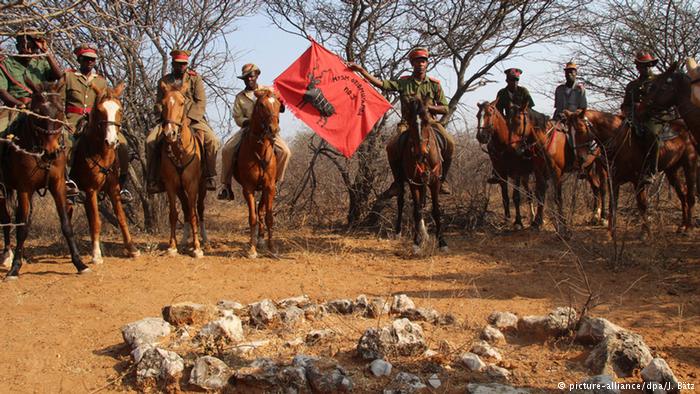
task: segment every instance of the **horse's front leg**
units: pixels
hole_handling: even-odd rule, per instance
[[[167,191],[169,206],[170,237],[167,252],[168,256],[176,256],[178,252],[177,249],[176,232],[176,228],[178,217],[177,204],[176,195],[174,190],[168,189]]]
[[[17,279],[24,259],[24,243],[27,237],[29,229],[29,218],[31,199],[31,194],[28,192],[17,192],[17,207],[15,215],[16,233],[16,246],[10,270],[6,276],[6,280]]]
[[[73,228],[66,211],[66,192],[64,180],[64,176],[60,175],[52,178],[49,188],[53,198],[59,218],[63,235],[68,245],[72,263],[73,263],[79,274],[90,272],[90,270],[81,260],[77,245],[74,236]]]
[[[508,185],[507,178],[499,179],[499,185],[501,193],[502,203],[504,211],[504,219],[505,223],[509,223],[511,218],[510,211],[510,198],[508,194]]]
[[[3,228],[4,244],[2,259],[2,266],[6,268],[10,267],[13,261],[14,253],[12,249],[11,234],[11,229],[10,225],[11,219],[7,204],[8,203],[6,199],[0,199],[0,223],[4,224]],[[6,197],[10,194],[8,191]]]
[[[608,231],[608,235],[611,240],[616,238],[616,228],[618,212],[617,211],[619,198],[619,194],[620,184],[614,180],[612,186],[610,190],[609,203],[609,212]]]
[[[514,206],[515,210],[515,214],[514,229],[519,230],[523,229],[521,210],[521,194],[520,187],[522,180],[522,176],[516,176],[514,179],[514,184],[512,196]],[[507,193],[506,196],[507,199]]]
[[[258,231],[256,248],[263,249],[265,242],[265,236],[264,223],[266,216],[266,212],[267,208],[266,201],[268,198],[268,191],[264,189],[262,190],[260,199],[257,204],[257,225]]]
[[[92,258],[91,262],[94,264],[103,264],[103,259],[100,244],[101,222],[98,210],[98,200],[96,191],[92,189],[85,191],[86,197],[84,207],[88,221],[92,246]]]
[[[249,219],[250,239],[249,249],[247,253],[248,258],[257,258],[257,252],[256,247],[258,234],[257,221],[257,216],[255,200],[254,191],[243,188],[243,195],[245,199],[248,206],[249,215]]]
[[[397,196],[397,215],[394,230],[396,239],[401,238],[403,210],[405,201],[404,185],[402,181],[398,181],[400,184],[400,190]]]
[[[556,196],[557,212],[556,226],[560,236],[564,239],[569,239],[571,235],[567,226],[566,219],[564,215],[563,208],[563,195],[562,191],[563,187],[560,175],[558,175],[554,180],[555,192]]]
[[[202,245],[202,248],[206,248],[208,244],[208,235],[206,230],[204,213],[205,209],[204,203],[206,195],[206,188],[204,185],[200,185],[200,189],[198,194],[197,205],[197,213]]]
[[[276,256],[277,251],[275,249],[273,239],[273,223],[274,225],[273,208],[274,200],[276,193],[276,187],[274,183],[273,183],[268,190],[266,198],[261,202],[264,202],[265,206],[266,213],[265,218],[265,224],[267,228],[268,236],[267,243],[269,252]]]
[[[681,204],[682,216],[682,222],[678,227],[676,233],[682,233],[688,230],[689,226],[690,219],[689,215],[688,202],[688,195],[687,191],[685,187],[680,181],[678,175],[678,171],[667,171],[666,173],[668,181],[674,189],[679,200]]]
[[[197,212],[197,203],[198,199],[199,183],[189,188],[189,191],[186,196],[187,203],[185,208],[183,204],[183,211],[188,216],[184,219],[189,222],[191,230],[192,240],[192,255],[196,258],[201,258],[204,254],[201,247],[199,236],[199,230]]]
[[[122,234],[124,247],[129,257],[134,258],[140,256],[140,252],[134,245],[131,237],[125,212],[121,201],[119,184],[115,181],[107,181],[110,182],[107,186],[107,191],[120,227]]]
[[[441,211],[439,202],[439,198],[440,182],[436,180],[431,186],[432,215],[435,222],[436,228],[436,236],[438,241],[438,245],[441,252],[448,252],[448,246],[443,234],[443,230],[441,222]]]
[[[636,193],[636,199],[638,208],[642,221],[642,229],[639,237],[641,241],[642,240],[646,240],[651,234],[648,213],[647,186],[635,185]]]
[[[537,207],[535,218],[532,224],[532,228],[538,229],[542,226],[543,222],[543,216],[544,204],[546,196],[547,186],[547,177],[540,173],[535,175],[536,185],[535,195]]]
[[[425,237],[424,236],[427,232],[422,214],[422,204],[421,187],[412,185],[411,190],[413,205],[414,233],[414,240],[413,249],[414,253],[419,253]]]

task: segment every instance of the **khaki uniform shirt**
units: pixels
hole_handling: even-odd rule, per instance
[[[579,83],[575,83],[573,87],[569,88],[566,84],[562,84],[557,87],[555,91],[555,111],[553,116],[556,120],[561,113],[565,110],[574,111],[587,108],[587,101],[583,85]]]
[[[0,89],[6,90],[9,94],[18,99],[23,98],[31,97],[31,92],[24,89],[12,81],[12,78],[26,88],[24,81],[26,77],[37,85],[43,82],[51,80],[52,74],[51,67],[48,61],[42,58],[32,58],[26,67],[14,57],[8,57],[0,61],[3,66],[0,70]],[[9,76],[5,73],[9,73]]]
[[[184,72],[182,83],[189,83],[189,88],[185,94],[187,113],[188,118],[195,122],[205,123],[206,105],[206,95],[203,82],[202,77],[193,70],[189,69]],[[171,73],[163,77],[158,84],[158,91],[154,111],[159,114],[162,112],[160,102],[164,96],[165,92],[161,90],[160,83],[164,82],[168,85],[173,85],[179,82]]]
[[[93,87],[104,91],[107,87],[106,79],[98,74],[94,70],[88,75],[84,75],[78,70],[68,70],[65,74],[65,84],[64,97],[66,109],[70,107],[82,108],[85,112],[93,107],[97,96],[97,94]],[[66,118],[74,130],[78,122],[84,115],[66,111]]]
[[[233,115],[235,123],[241,128],[248,127],[247,122],[244,127],[244,121],[250,121],[257,98],[255,95],[253,90],[248,90],[244,89],[236,95],[233,106]]]
[[[497,99],[496,108],[502,113],[507,120],[510,116],[511,106],[516,106],[521,107],[527,103],[529,109],[535,106],[534,102],[528,90],[522,86],[518,86],[514,92],[509,91],[507,87],[500,90],[497,94]]]
[[[442,105],[446,106],[449,104],[445,96],[439,81],[431,77],[427,77],[421,81],[417,80],[411,76],[404,76],[394,80],[382,80],[382,89],[386,91],[397,91],[402,97],[413,96],[418,96],[422,99],[429,97],[435,105]],[[402,100],[402,118],[406,119],[407,115],[403,106]]]

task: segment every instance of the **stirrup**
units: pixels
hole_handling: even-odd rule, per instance
[[[133,196],[128,189],[125,188],[120,190],[120,197],[122,202],[129,203],[133,201]]]
[[[69,179],[68,178],[65,182],[66,188],[66,195],[71,197],[75,197],[79,194],[79,190],[77,185],[73,180]]]

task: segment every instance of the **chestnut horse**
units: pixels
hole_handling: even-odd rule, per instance
[[[642,107],[642,111],[647,112],[654,113],[658,111],[665,110],[675,106],[686,125],[693,136],[697,147],[700,140],[700,107],[695,106],[691,101],[691,88],[698,89],[692,85],[699,82],[690,80],[689,76],[678,71],[678,63],[674,62],[668,69],[654,78],[650,83],[648,87],[648,91],[643,100]]]
[[[578,142],[587,142],[594,138],[602,147],[603,156],[610,164],[612,185],[610,203],[609,235],[613,237],[615,229],[620,185],[630,182],[635,186],[637,204],[642,218],[642,229],[641,238],[644,239],[650,235],[650,228],[647,215],[648,204],[646,187],[640,184],[644,169],[644,159],[647,153],[645,144],[641,143],[637,137],[633,136],[629,125],[622,116],[598,111],[589,110],[585,111],[566,112],[568,123]],[[687,130],[682,122],[677,121],[670,124],[679,135],[660,144],[658,166],[666,175],[669,182],[675,190],[681,203],[683,218],[678,231],[689,231],[692,227],[692,211],[695,200],[694,194],[697,166],[697,154]],[[685,175],[685,186],[681,183],[677,173],[682,167]]]
[[[501,113],[495,106],[496,102],[483,102],[478,105],[477,119],[478,124],[476,137],[479,143],[487,145],[490,159],[498,177],[505,217],[508,222],[511,218],[508,191],[508,179],[514,179],[512,197],[515,208],[515,220],[513,224],[515,229],[523,229],[520,207],[521,197],[521,187],[525,192],[529,202],[531,199],[531,194],[529,188],[529,177],[533,172],[533,162],[518,154],[511,144],[512,136],[509,130],[506,120]],[[533,221],[532,225],[536,227],[541,224],[541,214],[538,219]]]
[[[406,114],[408,125],[406,140],[402,147],[402,168],[409,186],[413,204],[414,237],[413,242],[413,253],[419,253],[422,245],[428,239],[428,235],[423,216],[423,209],[426,203],[428,190],[430,191],[432,204],[432,216],[435,223],[435,228],[439,249],[445,253],[448,249],[443,233],[439,201],[440,179],[442,171],[442,162],[436,133],[433,129],[435,122],[428,110],[427,104],[416,97],[405,97],[401,107],[407,109]],[[397,219],[395,229],[396,234],[400,234],[404,201],[403,184],[403,178],[401,184],[401,191],[397,198]]]
[[[198,228],[201,232],[203,243],[207,243],[206,230],[204,224],[204,201],[206,194],[206,189],[202,175],[202,147],[189,126],[190,121],[186,114],[186,103],[185,92],[190,88],[188,84],[173,86],[161,82],[160,88],[165,92],[161,101],[162,110],[161,119],[161,131],[163,142],[160,147],[160,175],[167,193],[169,205],[170,235],[167,253],[171,256],[177,255],[176,228],[178,218],[177,203],[176,198],[181,202],[184,218],[184,235],[181,243],[186,243],[191,229],[192,245],[192,255],[196,258],[201,258],[204,254],[200,244]]]
[[[9,259],[12,255],[12,265],[5,279],[17,279],[24,259],[24,244],[28,235],[31,218],[32,197],[34,192],[44,189],[49,191],[53,198],[59,218],[62,232],[68,245],[72,262],[80,274],[91,271],[81,260],[74,237],[72,226],[67,213],[65,180],[66,158],[62,136],[62,132],[65,125],[64,106],[60,96],[64,86],[62,82],[46,83],[38,87],[30,81],[24,80],[32,91],[31,109],[32,113],[22,120],[18,120],[15,142],[7,144],[1,163],[3,170],[7,197],[14,191],[17,191],[16,227],[17,244],[13,255],[10,248],[10,226],[4,227],[5,256]],[[8,201],[3,199],[0,203],[0,219],[6,226],[11,221],[7,205]]]
[[[691,91],[690,100],[695,106],[700,107],[700,68],[696,62],[694,58],[688,58],[686,62],[687,69],[687,73],[691,80]]]
[[[547,186],[546,180],[551,178],[555,191],[555,201],[557,209],[555,217],[555,229],[565,238],[570,235],[563,211],[563,205],[562,186],[565,173],[578,171],[577,162],[581,163],[583,157],[587,156],[589,152],[583,152],[580,156],[572,146],[565,132],[558,127],[557,122],[547,119],[545,130],[537,126],[527,106],[520,108],[515,107],[510,120],[511,130],[516,139],[515,143],[521,145],[517,148],[521,151],[531,151],[534,155],[536,179],[539,180],[536,193],[538,205],[538,214],[541,215]],[[604,204],[607,187],[607,170],[599,159],[595,159],[588,167],[585,175],[592,189],[594,196],[594,211],[592,220],[593,224],[605,223]],[[584,148],[589,149],[587,143]]]
[[[258,243],[262,244],[264,237],[263,218],[268,235],[267,242],[268,249],[274,256],[275,252],[272,238],[273,234],[273,204],[276,192],[277,161],[274,149],[275,138],[279,138],[279,115],[282,105],[277,93],[269,89],[260,89],[255,91],[256,101],[251,117],[249,128],[242,138],[233,174],[235,179],[242,186],[242,193],[248,206],[250,233],[250,244],[247,254],[248,258],[256,258]],[[256,207],[255,194],[256,190],[262,192],[259,202]]]
[[[556,130],[554,122],[548,120],[546,124],[546,130],[537,127],[528,107],[523,107],[514,107],[509,121],[511,133],[513,134],[513,144],[519,145],[516,149],[522,152],[532,152],[535,164],[536,182],[537,216],[541,219],[543,212],[547,187],[547,180],[552,178],[555,191],[555,201],[558,208],[554,219],[556,231],[567,238],[569,234],[563,213],[562,185],[564,172],[573,170],[574,160],[573,150],[566,147],[567,139],[565,134]]]
[[[98,210],[98,195],[100,191],[104,191],[110,199],[122,233],[125,248],[130,257],[136,257],[140,254],[132,242],[120,196],[120,187],[118,182],[119,162],[115,150],[118,143],[117,133],[121,126],[122,106],[119,98],[124,88],[123,82],[114,89],[108,88],[104,91],[96,90],[97,98],[90,113],[85,133],[76,143],[74,154],[74,162],[71,172],[71,177],[86,195],[84,206],[89,223],[91,239],[93,248],[92,255],[92,263],[101,264],[103,260],[100,245],[101,220]],[[72,213],[72,207],[69,207],[69,217]]]

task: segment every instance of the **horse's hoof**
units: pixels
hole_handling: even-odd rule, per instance
[[[416,254],[420,253],[421,249],[422,248],[418,245],[414,244],[412,247],[413,253]]]
[[[603,226],[607,227],[608,225],[608,220],[606,219],[601,219],[600,224],[602,226]]]
[[[97,258],[93,257],[91,260],[91,263],[94,264],[99,265],[104,263],[104,259],[101,257]]]
[[[141,254],[139,250],[137,249],[133,249],[132,251],[128,252],[129,257],[131,258],[135,258],[140,257]]]
[[[449,250],[448,246],[443,246],[439,248],[440,252],[446,253],[450,251]]]
[[[19,276],[17,275],[13,275],[11,276],[9,275],[5,277],[4,281],[9,282],[13,282],[18,280],[19,278]]]
[[[258,255],[256,251],[250,251],[247,253],[247,257],[250,259],[256,259]]]
[[[647,233],[645,232],[641,232],[643,233],[640,233],[639,237],[638,237],[640,241],[646,241],[649,237]]]
[[[265,246],[265,242],[264,238],[259,238],[257,242],[256,247],[259,249],[263,249]]]
[[[177,248],[171,248],[167,249],[167,255],[171,257],[174,257],[178,255],[178,251]]]
[[[521,223],[518,223],[514,224],[514,230],[523,230],[523,225]]]
[[[78,272],[79,275],[83,275],[92,273],[92,270],[90,268],[86,268]]]
[[[12,250],[9,250],[3,254],[3,258],[2,267],[7,268],[9,268],[11,266],[13,258],[14,258],[14,254]]]
[[[204,251],[203,253],[202,249],[195,249],[193,252],[193,257],[197,259],[202,258],[204,255]]]

